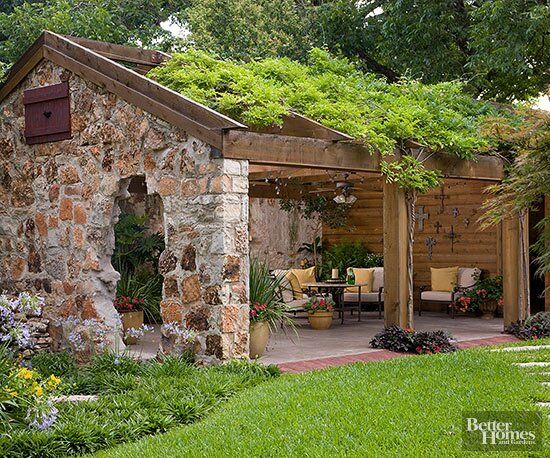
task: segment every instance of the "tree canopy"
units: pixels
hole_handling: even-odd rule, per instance
[[[343,55],[359,63],[362,69],[385,77],[392,83],[404,75],[429,83],[445,82],[459,79],[466,82],[465,89],[475,96],[501,101],[524,100],[545,91],[550,83],[550,48],[547,43],[550,26],[550,7],[547,0],[297,0],[125,0],[9,0],[0,6],[0,65],[12,63],[44,29],[93,39],[155,47],[170,51],[185,50],[191,47],[214,53],[221,57],[247,61],[269,57],[286,57],[306,61],[310,49],[315,46]],[[183,37],[174,37],[159,25],[168,18],[190,33]]]

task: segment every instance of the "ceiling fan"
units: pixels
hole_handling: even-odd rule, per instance
[[[352,205],[357,201],[357,197],[351,194],[354,187],[353,183],[348,180],[349,174],[347,173],[342,177],[345,178],[341,181],[335,181],[335,188],[321,188],[314,191],[310,191],[310,193],[317,193],[332,192],[336,194],[333,200],[338,204],[347,204]]]

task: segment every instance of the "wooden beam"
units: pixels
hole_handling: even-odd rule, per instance
[[[341,170],[370,171],[379,171],[380,155],[376,153],[370,154],[365,146],[358,143],[352,143],[334,142],[323,140],[239,131],[229,131],[224,134],[223,156],[228,158],[249,160],[251,164],[274,165]]]
[[[7,74],[5,82],[0,88],[0,101],[4,99],[21,81],[43,58],[44,32],[25,53],[20,58],[11,68]]]
[[[405,197],[404,192],[395,184],[384,183],[383,213],[384,241],[384,326],[398,325],[402,327],[407,327],[407,302],[408,298],[407,263],[407,217]]]
[[[520,316],[519,302],[520,290],[520,264],[521,260],[520,249],[520,242],[519,217],[512,217],[504,220],[502,224],[502,247],[503,269],[503,302],[504,324],[505,327],[518,320]]]
[[[315,168],[363,172],[380,172],[380,160],[395,161],[395,155],[382,157],[380,153],[370,151],[367,145],[355,142],[332,142],[324,140],[257,133],[233,130],[225,133],[222,154],[228,158],[248,160],[252,164]],[[441,171],[445,177],[495,181],[500,181],[503,176],[503,168],[502,161],[496,157],[478,156],[475,161],[463,160],[452,154],[441,152],[434,155],[423,164],[429,169]]]
[[[322,124],[297,113],[291,113],[291,114],[283,116],[283,126],[272,126],[258,130],[256,132],[264,133],[288,136],[315,138],[332,141],[348,140],[353,140],[353,137],[323,125]]]
[[[67,35],[62,35],[69,40],[94,51],[102,56],[112,60],[145,65],[150,68],[154,67],[171,58],[171,55],[160,51],[143,49],[135,47],[99,41]]]

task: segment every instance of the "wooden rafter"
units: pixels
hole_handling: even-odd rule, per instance
[[[106,58],[116,61],[132,63],[142,65],[150,69],[157,66],[163,62],[171,58],[170,54],[155,50],[148,50],[129,46],[110,43],[65,35],[65,38],[80,45],[92,50]]]

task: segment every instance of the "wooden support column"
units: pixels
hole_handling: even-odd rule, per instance
[[[520,265],[521,261],[519,219],[518,217],[514,217],[505,219],[502,224],[502,250],[503,272],[503,303],[504,323],[505,327],[518,320],[520,316],[519,308],[520,304],[519,298],[520,294],[520,276],[521,272]]]
[[[402,327],[407,327],[407,301],[408,297],[407,264],[407,212],[404,192],[394,184],[384,183],[383,212],[384,242],[384,318],[385,326],[398,325]]]

